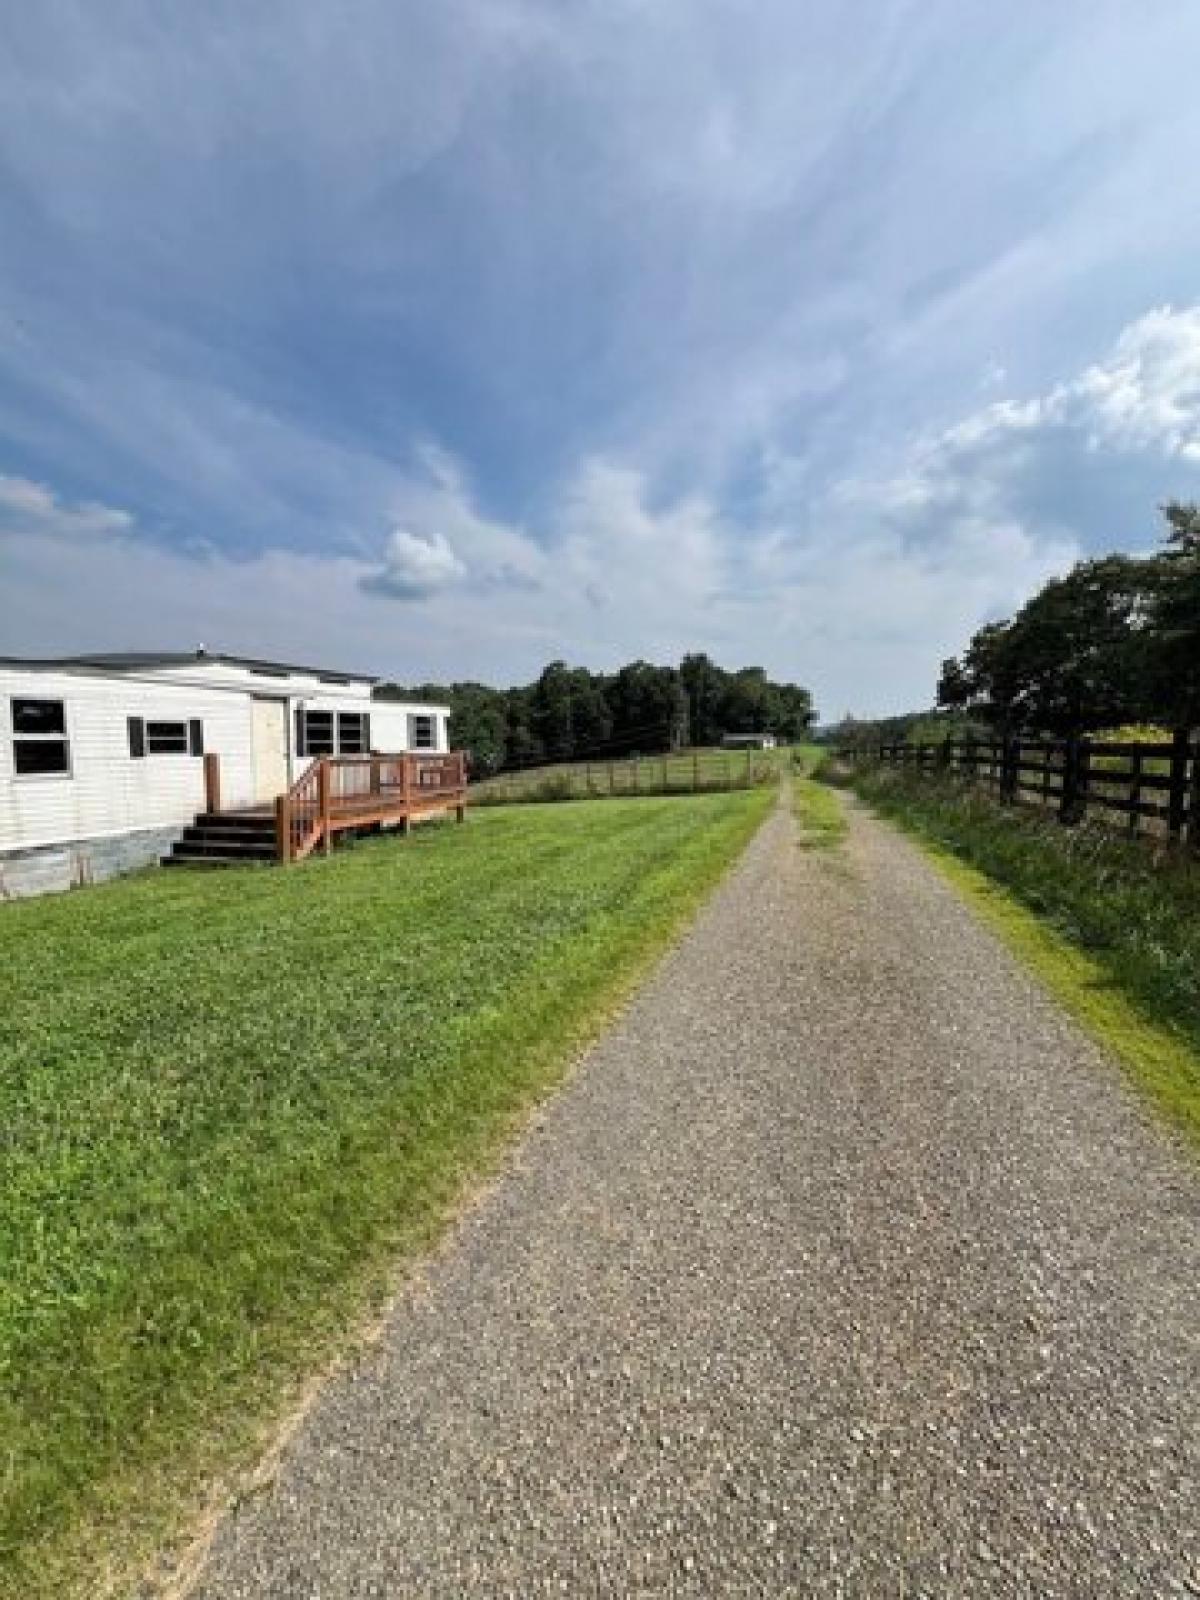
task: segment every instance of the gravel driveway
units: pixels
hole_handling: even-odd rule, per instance
[[[1115,1069],[1036,988],[905,840],[857,811],[842,849],[808,850],[779,810],[681,945],[577,1073],[357,1368],[329,1386],[292,1443],[272,1488],[224,1523],[193,1596],[198,1600],[347,1600],[370,1596],[680,1595],[1146,1597],[1200,1595],[1200,1169],[1128,1096]]]

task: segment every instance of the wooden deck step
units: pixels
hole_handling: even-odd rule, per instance
[[[267,855],[247,853],[226,855],[210,852],[192,851],[176,846],[170,854],[161,858],[160,865],[165,868],[176,868],[191,867],[207,869],[250,865],[267,866],[279,863],[276,854]]]
[[[250,863],[269,863],[279,860],[274,822],[268,815],[251,813],[202,813],[184,830],[181,838],[174,843],[170,854],[162,858],[162,865],[171,867],[188,866],[206,867]]]

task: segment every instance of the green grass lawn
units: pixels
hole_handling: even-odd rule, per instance
[[[0,907],[0,1011],[5,1068],[0,1084],[0,1261],[0,1593],[15,1600],[100,1592],[107,1562],[127,1573],[176,1522],[207,1479],[250,1455],[295,1382],[318,1364],[394,1278],[396,1261],[426,1245],[532,1101],[545,1092],[748,840],[774,798],[762,789],[690,798],[505,809],[472,814],[466,827],[421,828],[406,842],[385,838],[295,868],[148,875],[67,896]]]

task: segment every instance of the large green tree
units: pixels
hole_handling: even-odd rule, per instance
[[[1156,643],[1153,670],[1154,694],[1163,708],[1164,719],[1179,727],[1200,727],[1200,506],[1190,503],[1170,502],[1162,508],[1167,524],[1167,547],[1159,563],[1159,575],[1152,612]]]
[[[938,705],[975,714],[996,726],[1065,733],[1149,720],[1182,727],[1200,724],[1200,507],[1172,502],[1163,508],[1167,529],[1164,550],[1147,559],[1116,555],[1079,563],[1064,577],[1047,582],[1011,620],[981,627],[961,656],[944,662],[938,690]]]

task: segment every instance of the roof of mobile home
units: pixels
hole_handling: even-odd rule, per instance
[[[198,649],[185,652],[139,652],[93,653],[51,658],[28,658],[0,657],[0,665],[35,670],[82,671],[119,673],[208,664],[218,664],[243,668],[258,672],[314,676],[333,683],[357,682],[373,684],[379,682],[379,676],[293,664]]]

